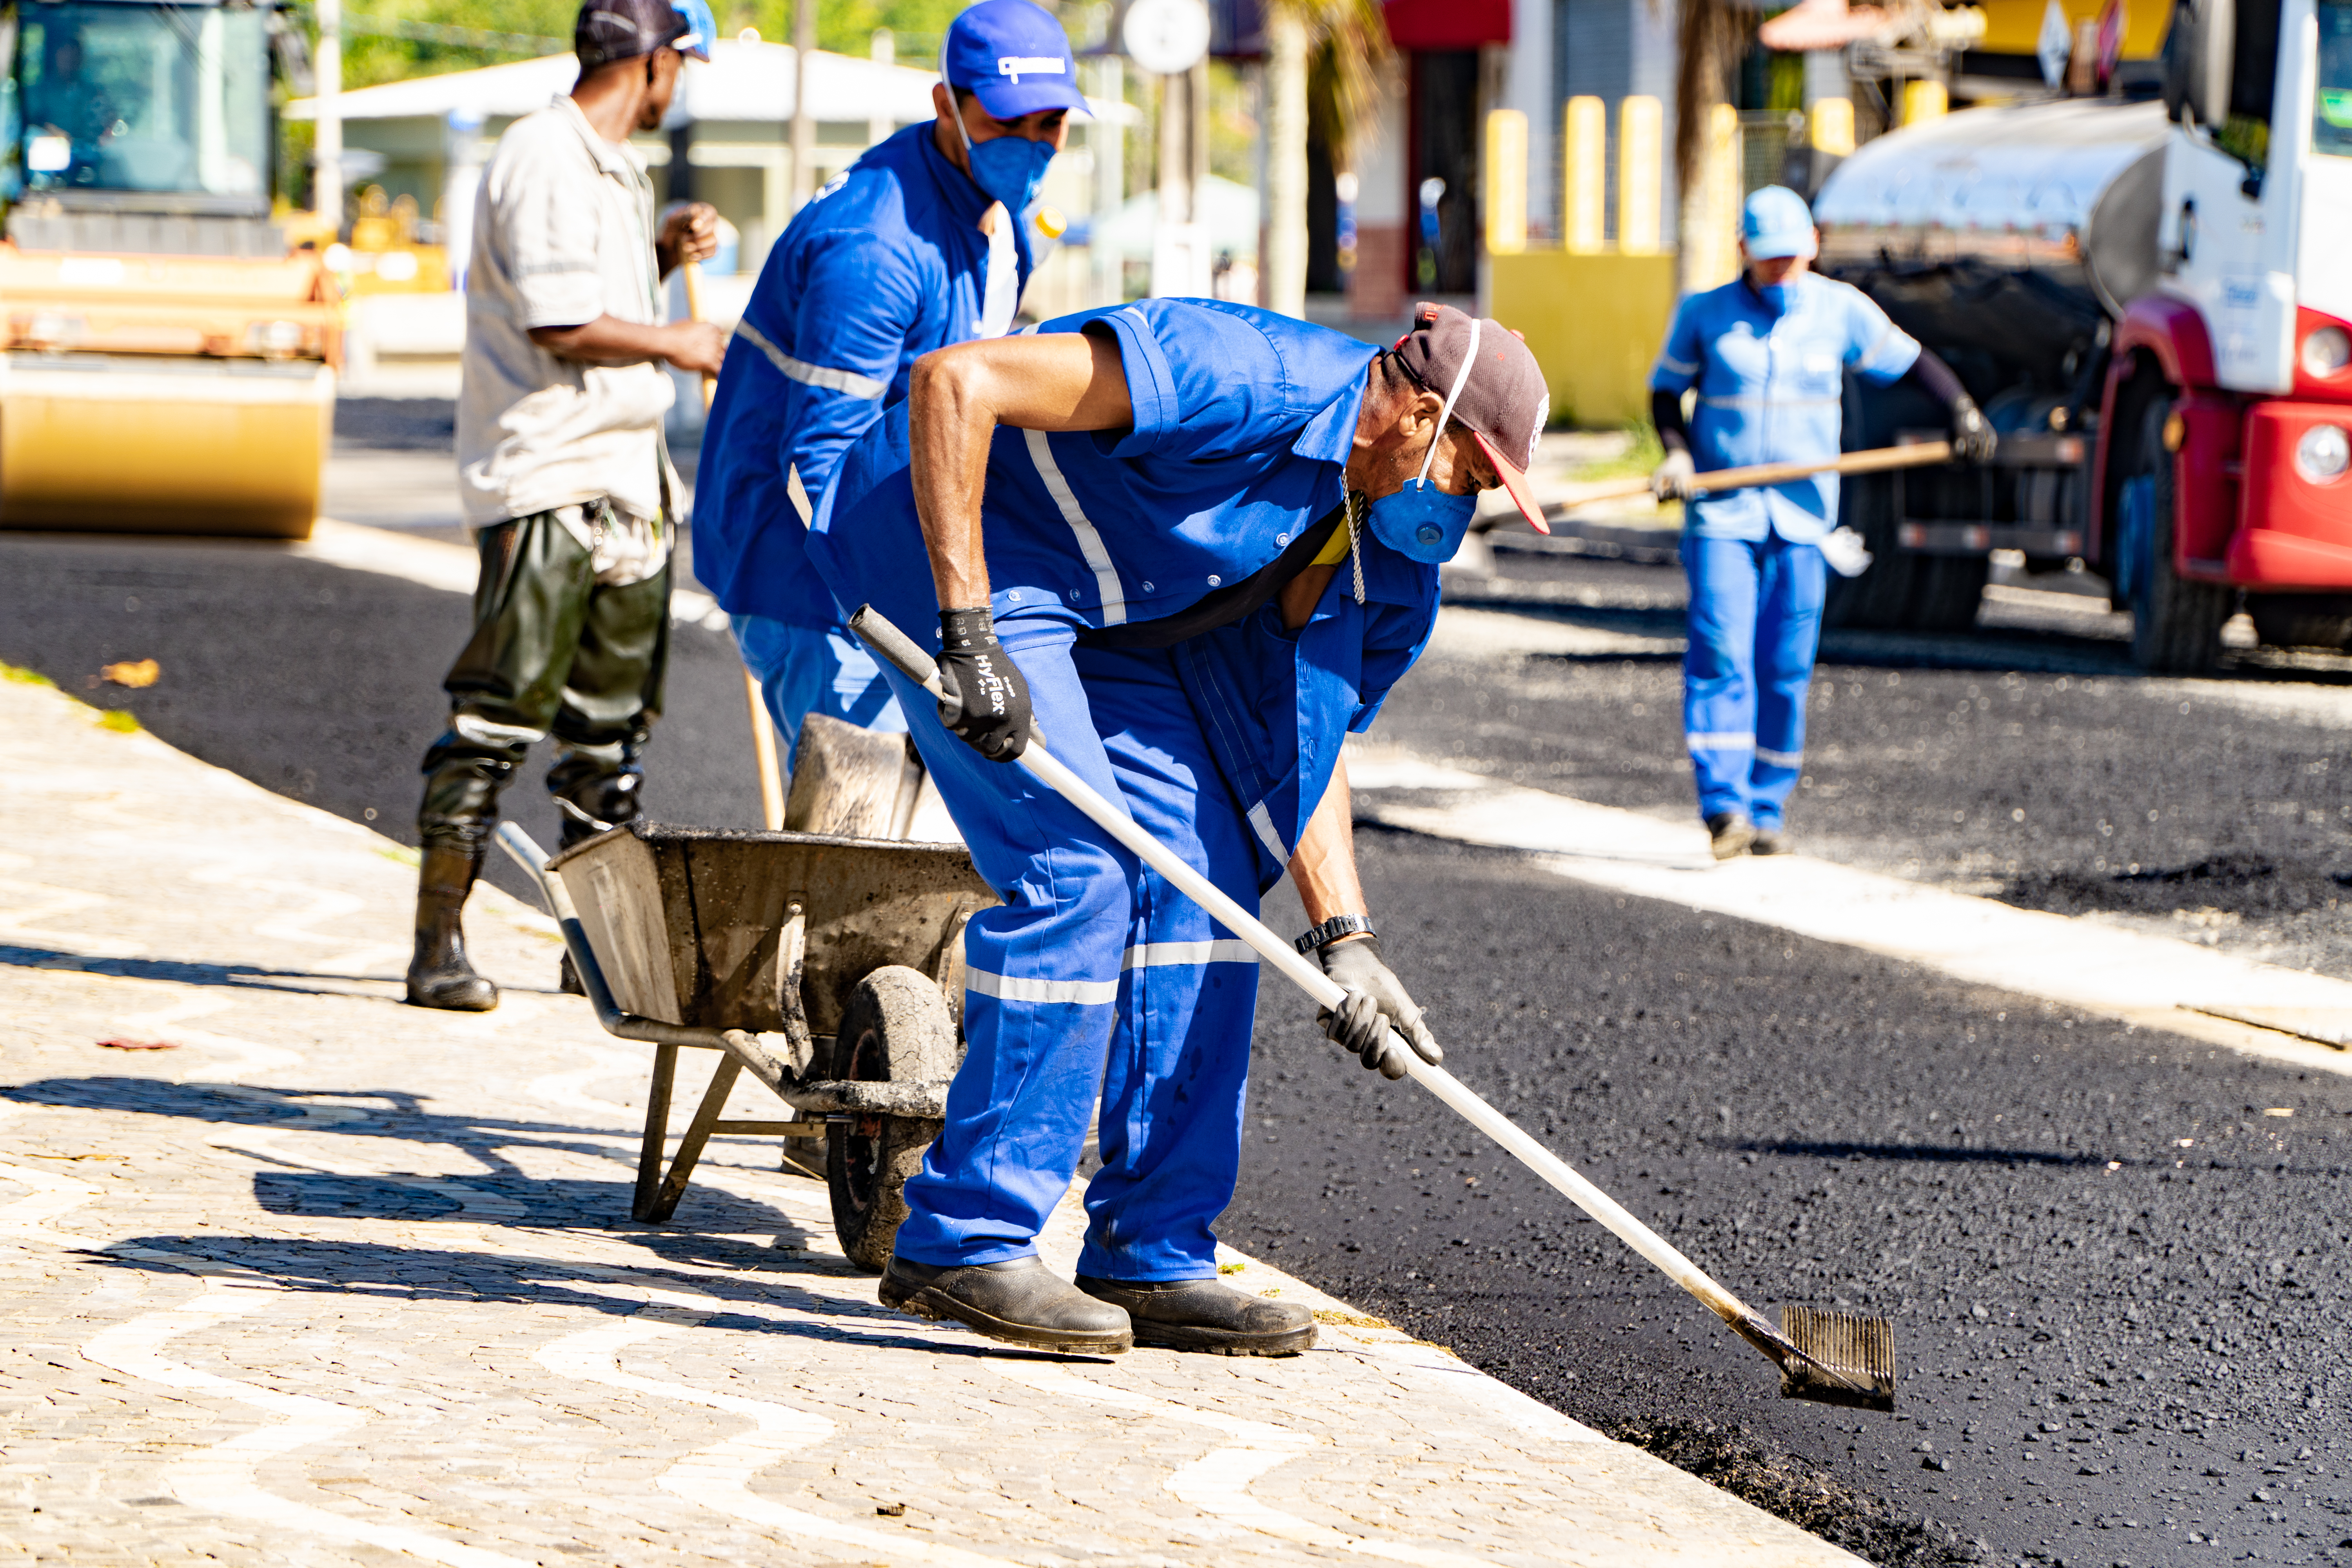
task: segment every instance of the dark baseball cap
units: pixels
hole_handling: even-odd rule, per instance
[[[1087,103],[1076,84],[1074,56],[1061,25],[1051,13],[1029,0],[979,0],[954,17],[941,48],[941,74],[951,89],[972,92],[991,117],[1004,121],[1054,108],[1084,111]]]
[[[1452,418],[1470,429],[1528,522],[1539,532],[1549,533],[1549,524],[1526,477],[1549,416],[1549,387],[1535,357],[1520,335],[1491,319],[1477,320],[1452,306],[1423,303],[1416,308],[1413,326],[1393,347],[1399,360],[1423,387],[1444,398],[1454,386],[1475,343],[1476,358],[1454,404]]]
[[[706,0],[585,0],[575,20],[574,51],[583,75],[606,65],[644,58],[667,46],[707,62],[714,29]]]

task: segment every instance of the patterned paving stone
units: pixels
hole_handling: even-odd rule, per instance
[[[557,944],[546,920],[491,890],[468,916],[477,959],[508,991],[492,1015],[436,1016],[399,1002],[413,861],[394,845],[135,735],[100,730],[90,711],[51,690],[0,684],[11,752],[0,764],[0,992],[6,1001],[0,1141],[0,1563],[315,1565],[721,1564],[1281,1564],[1368,1560],[1433,1564],[1826,1564],[1854,1560],[1236,1254],[1231,1283],[1312,1303],[1332,1317],[1315,1352],[1276,1363],[1143,1352],[1105,1362],[1019,1353],[886,1310],[834,1240],[823,1184],[781,1165],[775,1140],[717,1140],[673,1224],[645,1227],[625,1219],[646,1060],[552,988]],[[1075,1197],[1047,1238],[1047,1258],[1066,1269],[1077,1247]],[[742,1088],[732,1114],[772,1114]]]

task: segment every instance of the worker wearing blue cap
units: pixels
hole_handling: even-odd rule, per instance
[[[957,16],[943,42],[934,121],[908,127],[869,150],[800,211],[769,256],[729,349],[706,428],[693,521],[695,573],[732,616],[740,646],[789,748],[812,711],[876,730],[904,731],[905,723],[872,658],[842,625],[840,610],[805,560],[806,521],[849,444],[908,391],[908,374],[919,355],[944,345],[1007,332],[1033,265],[1026,218],[1048,164],[1066,141],[1067,112],[1084,108],[1072,52],[1058,22],[1032,0],[981,0]]]
[[[1992,457],[1994,433],[1957,377],[1856,289],[1810,271],[1819,237],[1804,199],[1787,188],[1769,185],[1748,197],[1742,215],[1742,277],[1682,300],[1651,377],[1653,418],[1666,454],[1652,478],[1657,496],[1686,502],[1682,550],[1689,588],[1684,721],[1703,816],[1717,859],[1791,852],[1785,805],[1800,776],[1806,702],[1825,595],[1825,545],[1851,575],[1869,561],[1853,532],[1837,530],[1838,479],[1834,473],[1694,498],[1688,487],[1695,473],[1759,463],[1832,460],[1840,454],[1843,371],[1884,385],[1909,376],[1948,408],[1957,455],[1975,462]],[[1696,415],[1685,422],[1682,395],[1696,389]]]

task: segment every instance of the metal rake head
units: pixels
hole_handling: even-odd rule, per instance
[[[1890,1413],[1895,1409],[1895,1366],[1891,1321],[1885,1318],[1790,1305],[1782,1310],[1782,1335],[1802,1359],[1782,1362],[1782,1394],[1787,1397]]]

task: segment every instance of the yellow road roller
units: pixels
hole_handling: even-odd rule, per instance
[[[269,206],[277,137],[270,92],[276,40],[289,35],[287,19],[268,4],[148,4],[117,0],[29,0],[0,11],[0,39],[12,42],[1,197],[8,205],[0,257],[0,527],[306,538],[313,525],[331,429],[341,321],[333,281],[315,249],[291,249]]]

